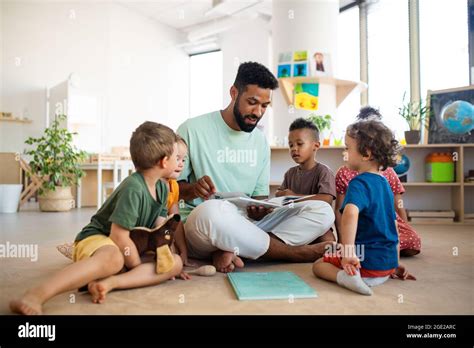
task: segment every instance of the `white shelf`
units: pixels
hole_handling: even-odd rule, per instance
[[[443,222],[435,221],[417,222],[411,222],[410,220],[409,224],[412,225],[463,225],[470,224],[470,223],[455,221],[451,221]]]
[[[458,182],[446,183],[442,183],[422,182],[402,182],[402,185],[405,186],[421,186],[438,187],[455,186],[459,186],[462,184]]]
[[[281,91],[288,105],[293,105],[293,95],[294,85],[298,83],[317,83],[321,84],[332,85],[336,87],[336,106],[339,106],[346,97],[357,87],[362,92],[367,89],[367,84],[359,81],[355,81],[343,80],[331,77],[290,77],[286,78],[279,78],[280,86]]]
[[[402,145],[403,148],[446,148],[459,147],[469,145],[467,144],[405,144],[407,145]]]
[[[321,150],[343,150],[346,148],[343,146],[336,146],[330,145],[332,146],[321,146],[318,151]],[[271,151],[281,151],[286,150],[284,151],[289,151],[289,147],[273,146],[271,146]]]
[[[12,118],[0,117],[0,121],[5,122],[23,123],[28,124],[28,123],[32,123],[32,120],[27,119],[27,120],[15,118]]]

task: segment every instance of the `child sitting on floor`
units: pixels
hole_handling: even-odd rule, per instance
[[[177,158],[178,162],[178,167],[166,180],[168,191],[167,207],[169,215],[179,214],[179,186],[177,181],[184,167],[184,164],[187,158],[187,152],[188,150],[186,142],[179,135],[177,136],[178,152]],[[175,233],[175,245],[180,256],[185,266],[194,266],[188,260],[186,243],[184,233],[184,225],[181,220]],[[183,279],[187,279],[191,278],[183,271],[182,276]]]
[[[391,131],[379,121],[361,121],[348,126],[345,139],[346,147],[345,154],[349,168],[361,173],[349,182],[344,201],[340,210],[342,212],[340,238],[341,248],[335,253],[326,255],[313,264],[313,273],[318,277],[335,282],[344,287],[364,295],[373,295],[370,287],[382,284],[391,276],[403,279],[414,279],[398,261],[399,256],[398,233],[393,202],[393,195],[387,180],[378,172],[394,165],[399,146]]]
[[[400,256],[413,256],[420,253],[421,247],[421,239],[413,227],[408,224],[408,219],[406,211],[403,206],[401,196],[405,191],[403,186],[393,168],[389,167],[380,173],[388,180],[394,196],[394,202],[399,234],[400,252]],[[341,214],[339,210],[344,200],[348,184],[354,177],[358,175],[357,171],[349,169],[347,166],[343,166],[336,172],[336,230],[340,231]],[[379,111],[369,106],[364,106],[360,111],[356,118],[359,120],[376,120],[381,121],[382,117]]]
[[[187,145],[184,140],[179,136],[177,136],[178,151],[177,160],[178,161],[176,170],[168,177],[163,179],[167,186],[168,191],[167,202],[167,209],[169,215],[179,214],[179,187],[176,179],[179,177],[183,169],[187,154]],[[182,260],[184,265],[190,265],[187,258],[187,249],[185,240],[183,223],[180,221],[175,232],[175,241],[172,246],[178,248],[178,253]],[[74,243],[68,242],[57,246],[58,251],[69,259],[73,259],[74,249]],[[189,276],[183,272],[181,276],[185,279],[189,279]]]
[[[157,274],[155,262],[142,262],[137,249],[130,237],[130,230],[138,226],[152,228],[165,220],[168,214],[166,206],[167,194],[166,183],[159,179],[169,177],[177,168],[177,139],[175,134],[169,127],[153,122],[145,122],[136,129],[130,140],[130,150],[132,159],[137,171],[124,180],[92,218],[90,223],[76,236],[73,259],[74,263],[69,265],[35,288],[28,290],[22,298],[10,302],[10,310],[22,314],[41,314],[43,304],[55,295],[87,285],[94,303],[102,303],[110,290],[140,287],[159,284],[181,273],[182,263],[180,256],[172,254],[174,265],[168,272]],[[118,274],[124,266],[128,271]]]
[[[275,193],[276,197],[285,196],[298,196],[315,195],[311,199],[324,201],[331,205],[336,196],[335,181],[335,175],[328,166],[316,161],[316,154],[320,146],[319,135],[319,130],[313,122],[302,118],[298,118],[289,126],[289,142],[290,154],[292,158],[298,165],[289,169],[285,174],[283,182]],[[317,239],[316,242],[331,241],[335,240],[331,229],[322,236]]]

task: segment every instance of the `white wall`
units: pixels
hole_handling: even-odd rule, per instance
[[[109,30],[109,46],[110,54],[107,62],[108,84],[108,115],[105,126],[108,131],[104,135],[111,146],[128,143],[131,133],[140,123],[146,120],[151,120],[165,124],[175,129],[187,118],[189,102],[188,94],[189,72],[189,57],[182,50],[175,47],[180,42],[181,38],[177,31],[167,26],[158,24],[123,7],[113,6],[110,13]],[[118,120],[123,123],[120,127],[115,126]]]
[[[309,56],[316,51],[329,53],[332,67],[337,72],[337,24],[339,5],[338,0],[303,0],[299,1],[283,0],[272,0],[272,23],[274,70],[278,66],[278,55],[283,52],[302,50],[307,50]],[[274,102],[275,119],[274,124],[274,135],[280,138],[287,136],[289,126],[294,119],[308,116],[312,111],[289,108],[280,92]],[[334,86],[323,84],[319,84],[319,102],[318,109],[314,113],[320,115],[330,114],[333,118],[336,113],[336,90]]]
[[[173,46],[181,43],[181,37],[174,29],[161,25],[118,4],[95,2],[58,2],[44,3],[3,1],[1,5],[1,86],[0,111],[11,112],[20,117],[26,114],[34,121],[30,124],[0,122],[0,151],[23,151],[25,139],[30,135],[37,136],[43,131],[45,123],[45,86],[51,87],[65,80],[72,71],[81,77],[81,92],[99,97],[104,106],[103,125],[103,150],[108,151],[111,146],[128,144],[131,131],[144,120],[152,120],[164,123],[174,128],[187,118],[188,110],[187,92],[188,76],[188,59],[186,54]]]
[[[230,89],[235,79],[239,64],[248,61],[254,61],[263,64],[273,72],[270,60],[270,25],[262,19],[257,18],[250,20],[242,20],[230,30],[223,33],[219,36],[219,44],[223,53],[223,107],[227,106],[231,100],[230,95]],[[264,132],[268,137],[271,133],[271,125],[272,111],[269,107],[263,119],[258,124],[264,126]],[[275,93],[281,93],[278,89]]]

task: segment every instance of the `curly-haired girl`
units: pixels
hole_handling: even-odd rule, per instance
[[[413,227],[409,225],[406,211],[403,206],[402,195],[405,191],[403,185],[392,167],[389,167],[381,173],[388,181],[394,195],[394,202],[397,219],[397,224],[399,233],[400,255],[405,257],[419,254],[421,250],[421,239]],[[348,184],[351,180],[359,174],[357,171],[350,169],[344,165],[338,169],[336,176],[336,221],[335,221],[338,237],[340,232],[341,216],[339,210],[344,200]],[[360,109],[360,113],[356,116],[357,120],[382,120],[382,116],[376,108],[366,106]]]
[[[382,284],[391,276],[396,278],[416,280],[399,262],[399,239],[393,202],[394,196],[387,181],[379,172],[394,164],[399,150],[399,145],[392,132],[381,122],[374,120],[368,120],[354,123],[348,127],[345,138],[347,162],[350,169],[357,170],[360,174],[350,181],[343,204],[340,210],[342,214],[340,235],[341,239],[337,252],[328,253],[313,264],[313,272],[317,277],[336,282],[340,285],[356,292],[366,295],[373,295],[370,287]]]

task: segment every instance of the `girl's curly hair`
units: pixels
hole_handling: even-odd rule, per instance
[[[397,165],[397,159],[401,149],[399,143],[395,138],[393,132],[380,121],[372,120],[366,120],[364,121],[359,121],[350,125],[347,129],[346,134],[357,141],[358,147],[358,151],[364,156],[368,155],[367,151],[369,150],[372,155],[372,160],[379,164],[379,167],[383,170]]]
[[[382,115],[380,114],[379,110],[373,107],[369,106],[365,106],[360,109],[359,113],[356,117],[357,120],[380,120],[382,119]]]

